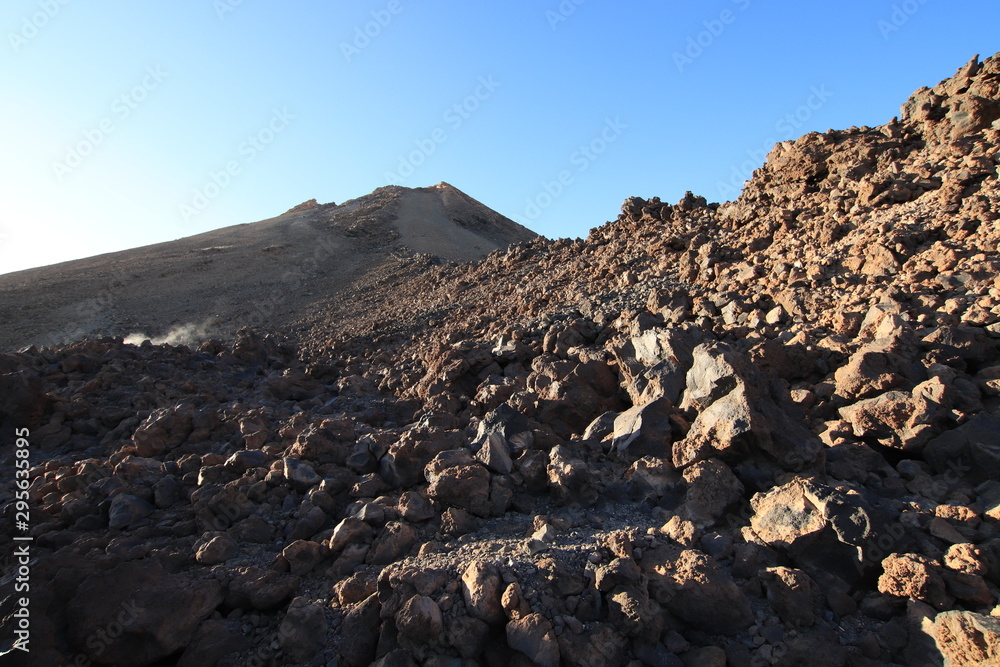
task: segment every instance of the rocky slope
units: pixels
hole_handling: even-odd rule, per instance
[[[1000,206],[1000,55],[913,95],[898,118],[881,127],[809,135],[776,146],[738,201],[719,205],[691,195],[674,205],[630,197],[618,217],[580,241],[532,239],[462,265],[406,256],[391,271],[371,270],[319,312],[301,312],[293,339],[250,330],[196,347],[131,345],[109,338],[0,356],[3,429],[30,426],[32,570],[32,648],[37,664],[204,665],[832,665],[1000,665]],[[14,522],[14,454],[3,450],[4,521]],[[18,604],[8,575],[0,610],[8,633]],[[0,542],[4,554],[14,554],[13,525]]]
[[[391,275],[404,263],[425,253],[444,261],[471,261],[514,242],[533,239],[535,235],[446,183],[427,188],[382,187],[371,194],[337,205],[308,201],[275,218],[251,224],[239,225],[156,245],[0,276],[0,350],[9,351],[28,345],[52,345],[94,336],[111,335],[176,343],[198,342],[212,336],[232,337],[244,325],[271,331],[287,331],[290,323],[301,314],[322,310],[329,299],[348,291],[370,271]]]

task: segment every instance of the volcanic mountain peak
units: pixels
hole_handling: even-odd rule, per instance
[[[401,263],[423,253],[447,261],[465,262],[482,258],[492,251],[537,236],[453,187],[444,183],[428,188],[384,187],[340,205],[309,200],[272,219],[220,229],[170,242],[0,276],[0,318],[9,323],[0,333],[0,349],[71,341],[84,336],[146,334],[160,340],[174,328],[229,335],[245,325],[277,329],[317,310],[322,302],[345,295],[357,281],[370,272],[393,273]],[[29,311],[19,305],[25,303],[37,304]]]

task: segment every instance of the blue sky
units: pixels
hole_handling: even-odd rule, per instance
[[[445,181],[548,237],[576,237],[616,216],[621,200],[632,195],[675,201],[688,189],[713,201],[730,200],[773,143],[815,130],[885,123],[913,90],[945,79],[977,52],[984,58],[1000,50],[1000,4],[993,0],[875,0],[828,3],[767,3],[760,0],[715,0],[700,3],[575,0],[509,0],[503,3],[382,0],[336,3],[302,0],[130,0],[8,0],[0,17],[0,90],[4,91],[0,114],[0,273],[173,239],[217,228],[272,217],[307,199],[342,202],[391,182],[414,187]]]

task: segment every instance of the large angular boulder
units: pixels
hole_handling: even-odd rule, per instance
[[[43,415],[51,400],[44,390],[44,384],[41,377],[29,370],[0,374],[0,426],[6,430],[15,426],[33,428],[41,422]]]
[[[389,484],[409,488],[423,480],[425,467],[440,453],[454,449],[462,445],[462,438],[454,431],[428,430],[421,433],[414,431],[407,431],[379,458],[379,475]]]
[[[487,517],[491,514],[490,491],[491,476],[488,470],[473,459],[466,450],[455,450],[438,454],[426,467],[425,476],[429,484],[427,491],[428,497],[448,506],[466,510],[482,517]]]
[[[140,561],[129,561],[103,573],[92,575],[82,582],[66,608],[68,637],[77,650],[99,664],[149,665],[165,659],[189,644],[203,621],[223,602],[223,590],[215,578],[199,579],[183,574],[169,574],[158,565]],[[120,625],[121,630],[113,635],[105,630],[110,621]]]
[[[751,528],[761,541],[784,552],[800,567],[813,574],[830,573],[849,583],[855,583],[880,560],[872,556],[879,553],[878,539],[884,532],[884,520],[860,493],[847,486],[831,487],[809,479],[798,478],[754,496],[750,501],[754,513],[750,521]]]
[[[752,367],[743,355],[727,344],[700,344],[694,351],[694,363],[687,375],[687,387],[681,407],[697,410],[698,414],[685,438],[673,444],[673,462],[676,467],[683,468],[699,460],[715,457],[728,461],[760,459],[788,470],[802,470],[814,462],[823,448],[822,444],[813,433],[791,418],[772,395],[769,382]]]
[[[482,560],[473,560],[462,575],[462,592],[466,607],[472,616],[491,625],[502,623],[505,617],[502,602],[502,579],[498,570],[493,564]]]
[[[298,663],[309,662],[322,649],[325,642],[328,624],[325,619],[323,606],[310,601],[306,596],[292,600],[279,627],[278,635],[282,650],[289,661]]]
[[[597,488],[595,484],[593,474],[585,462],[579,458],[574,457],[570,448],[564,445],[560,445],[552,448],[549,454],[549,460],[546,470],[548,477],[551,494],[556,501],[565,504],[577,503],[586,506],[594,503],[597,498]]]
[[[170,408],[160,408],[153,410],[131,437],[138,456],[147,458],[164,454],[186,442],[193,430],[193,420],[196,409],[191,403],[182,403]]]
[[[986,412],[982,412],[961,426],[945,432],[927,443],[922,456],[940,473],[969,479],[975,482],[982,482],[993,479],[1000,479],[1000,418]]]
[[[744,486],[725,463],[716,459],[708,459],[694,464],[684,470],[683,476],[688,485],[684,501],[678,510],[678,516],[691,522],[699,528],[705,528],[714,524],[725,515],[727,508],[743,499]]]
[[[835,374],[837,394],[847,399],[855,400],[870,397],[898,387],[908,388],[926,379],[926,373],[920,364],[915,361],[917,354],[915,339],[912,330],[907,326],[901,326],[888,335],[865,344],[851,356],[846,365],[838,369]]]
[[[735,635],[751,625],[754,619],[748,600],[741,590],[715,563],[709,556],[697,550],[691,549],[680,551],[674,547],[662,546],[644,553],[641,566],[649,578],[649,589],[651,597],[664,606],[675,616],[709,634]]]
[[[633,403],[639,405],[664,397],[674,404],[679,402],[686,385],[686,374],[693,361],[693,350],[702,340],[704,335],[698,328],[680,328],[651,329],[627,340],[614,350],[623,375],[623,384]]]
[[[269,611],[279,607],[293,596],[299,585],[299,579],[276,571],[252,566],[232,577],[226,593],[225,602],[228,607],[250,610]]]
[[[665,398],[659,398],[644,404],[635,406],[619,414],[614,420],[612,448],[619,452],[626,453],[629,459],[636,459],[646,456],[669,457],[672,440],[672,427],[670,417],[674,410],[671,402]]]
[[[341,638],[340,649],[341,662],[348,667],[368,667],[374,660],[380,634],[381,620],[381,605],[377,594],[373,594],[350,610],[344,617],[339,630]]]
[[[560,663],[560,653],[559,644],[553,627],[550,621],[540,614],[534,613],[519,619],[511,621],[506,625],[506,633],[508,644],[511,648],[527,656],[533,664],[543,667],[558,667]]]
[[[938,432],[938,425],[946,414],[945,407],[927,397],[925,392],[918,391],[919,386],[912,391],[891,391],[876,397],[863,400],[840,409],[841,416],[851,424],[854,435],[867,440],[876,440],[883,446],[911,453],[920,452],[928,441]]]
[[[934,624],[937,648],[944,658],[946,667],[967,667],[1000,664],[1000,619],[967,611],[947,611],[937,615]]]

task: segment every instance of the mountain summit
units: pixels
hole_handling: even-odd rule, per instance
[[[425,189],[388,186],[339,205],[309,200],[276,217],[254,223],[233,226],[169,242],[0,276],[0,318],[7,323],[0,335],[0,349],[66,342],[86,336],[115,335],[183,343],[212,334],[227,335],[246,325],[272,330],[283,328],[301,314],[315,311],[324,301],[342,294],[369,273],[388,275],[414,262],[473,261],[515,242],[533,239],[536,235],[445,182]]]

